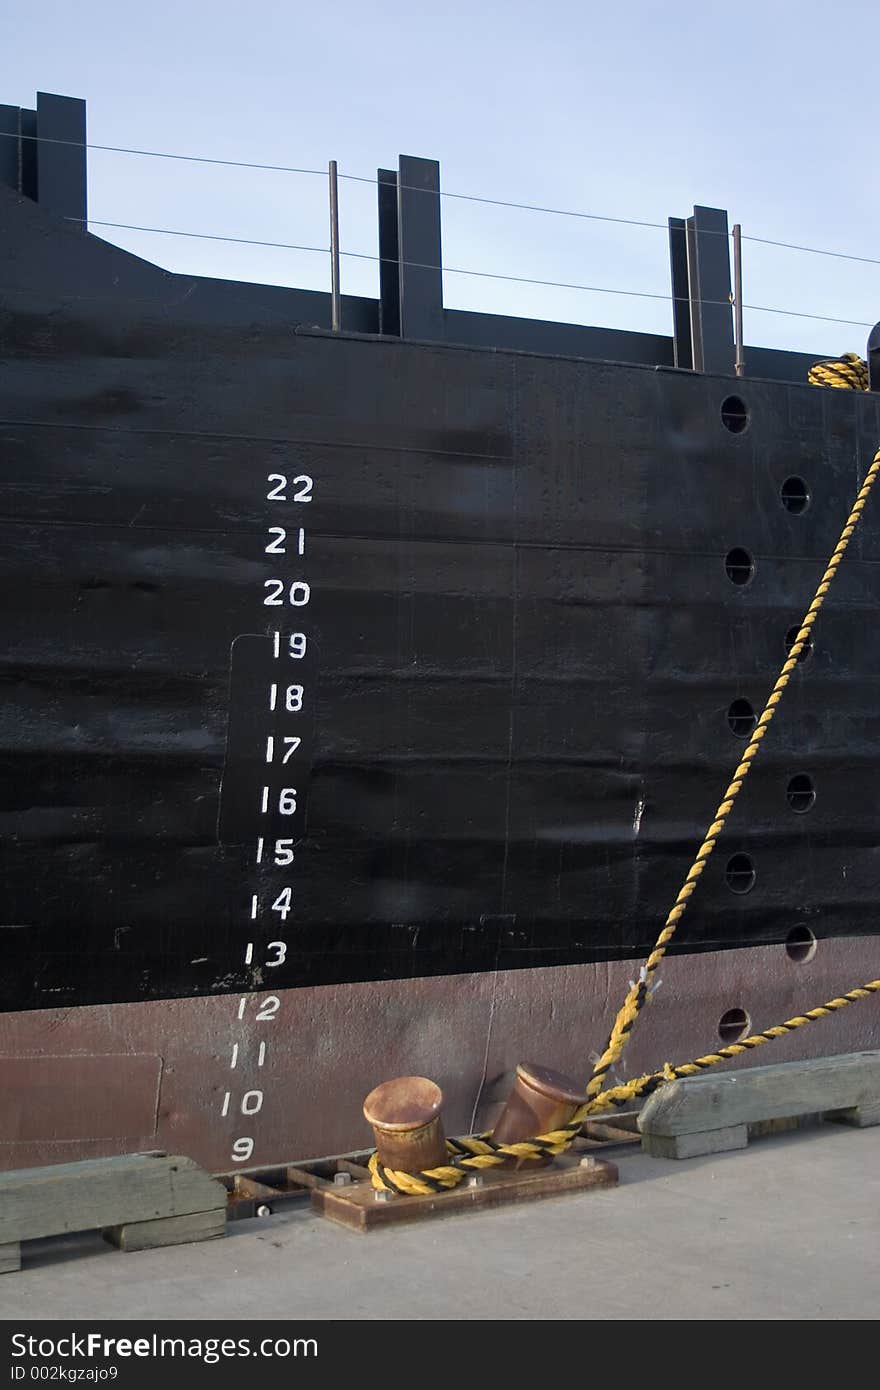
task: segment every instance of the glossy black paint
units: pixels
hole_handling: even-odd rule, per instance
[[[761,706],[880,436],[877,396],[620,364],[319,332],[324,296],[173,276],[81,232],[0,187],[0,239],[6,256],[0,300],[0,563],[4,616],[0,734],[2,1008],[16,1009],[546,965],[639,955],[651,943],[742,748],[726,722],[734,698]],[[691,952],[782,940],[801,921],[818,936],[877,932],[879,651],[874,635],[880,536],[873,500],[793,685],[675,945]],[[290,877],[253,854],[263,723],[255,723],[273,617],[262,596],[279,563],[267,554],[267,474],[296,471],[314,479],[305,556],[312,590],[307,815],[296,820],[295,899],[285,962],[270,973],[241,964],[251,896],[270,901]],[[757,876],[751,893],[732,893],[724,869],[735,853],[749,854]],[[798,772],[812,777],[817,800],[806,815],[791,812],[786,788]],[[755,577],[742,587],[728,581],[724,556],[737,547],[755,557]],[[811,505],[797,516],[782,505],[781,486],[793,474],[807,481]],[[735,390],[747,406],[748,428],[734,435],[722,424],[721,403]],[[347,299],[345,322],[379,324],[376,304]]]

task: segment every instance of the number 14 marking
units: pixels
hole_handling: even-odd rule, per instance
[[[286,919],[291,910],[293,899],[293,894],[291,886],[284,886],[271,905],[271,910],[280,914],[282,921]],[[250,914],[251,920],[257,921],[259,906],[259,899],[257,894],[253,894],[251,900],[251,909]]]

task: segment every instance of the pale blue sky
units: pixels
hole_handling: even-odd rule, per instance
[[[631,0],[627,5],[568,0],[452,2],[427,10],[416,1],[230,4],[227,0],[154,0],[150,6],[45,0],[38,7],[7,9],[0,53],[0,101],[30,106],[37,88],[87,98],[91,142],[323,169],[335,157],[342,172],[373,177],[378,166],[394,167],[399,152],[439,158],[445,190],[661,222],[689,211],[694,202],[725,207],[749,234],[880,258],[880,192],[876,171],[880,10],[867,0],[703,0],[698,8],[659,0]],[[93,151],[90,156],[90,211],[93,218],[321,246],[327,243],[326,184],[317,177],[221,168]],[[443,200],[444,262],[457,267],[669,294],[666,233]],[[880,268],[746,243],[745,302],[871,322],[880,318]],[[672,312],[667,303],[446,275],[445,297],[450,306],[669,332]],[[326,256],[106,230],[101,234],[173,270],[324,288],[330,279]],[[746,341],[818,352],[865,348],[866,329],[746,311]],[[375,189],[366,183],[342,182],[342,249],[376,254]],[[378,270],[373,262],[343,260],[343,290],[375,296]]]

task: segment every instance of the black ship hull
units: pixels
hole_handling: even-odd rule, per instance
[[[484,1117],[521,1048],[585,1074],[628,977],[653,941],[808,602],[880,436],[879,397],[762,380],[323,329],[295,292],[169,276],[1,188],[6,265],[0,324],[4,648],[2,670],[3,906],[0,1044],[8,1059],[2,1154],[11,1166],[120,1145],[178,1144],[216,1168],[306,1156],[361,1142],[357,1098],[393,1069],[440,1074],[463,1125]],[[646,1065],[709,1047],[723,1013],[739,1007],[760,1027],[870,976],[877,927],[877,702],[880,650],[869,625],[876,604],[880,526],[870,507],[801,667],[677,937]],[[877,1023],[869,1013],[802,1051],[845,1050]],[[351,302],[347,320],[370,330],[368,305]],[[794,479],[808,505],[787,506]]]

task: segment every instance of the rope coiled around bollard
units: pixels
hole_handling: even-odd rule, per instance
[[[603,1091],[604,1080],[621,1055],[640,1014],[651,995],[650,983],[664,956],[733,807],[793,673],[856,528],[880,470],[880,449],[877,450],[795,638],[742,756],[654,946],[615,1019],[607,1044],[586,1086],[586,1100],[567,1125],[555,1131],[511,1144],[496,1144],[487,1136],[471,1136],[446,1142],[452,1163],[414,1175],[385,1168],[374,1153],[369,1162],[373,1186],[408,1195],[424,1195],[453,1188],[471,1171],[560,1154],[575,1140],[587,1116],[646,1096],[668,1080],[691,1075],[774,1040],[880,990],[880,980],[871,981],[783,1023],[677,1067],[670,1067]],[[811,384],[861,390],[869,389],[868,365],[855,353],[846,353],[842,358],[815,363],[807,377]]]
[[[869,374],[867,362],[857,354],[850,352],[837,359],[824,360],[816,363],[809,370],[807,379],[810,384],[843,389],[869,391]]]
[[[427,1195],[454,1188],[471,1172],[506,1166],[512,1161],[527,1161],[563,1153],[578,1136],[586,1119],[646,1098],[668,1081],[693,1076],[725,1061],[773,1041],[808,1024],[829,1016],[850,1004],[880,992],[880,978],[860,986],[784,1022],[687,1063],[675,1065],[666,1064],[662,1070],[640,1076],[605,1091],[579,1108],[568,1124],[555,1131],[511,1144],[496,1143],[487,1136],[471,1136],[447,1141],[447,1149],[455,1163],[413,1174],[385,1168],[374,1153],[369,1162],[372,1184],[377,1189],[385,1188],[400,1195]]]

